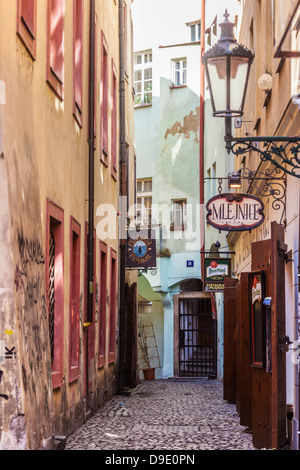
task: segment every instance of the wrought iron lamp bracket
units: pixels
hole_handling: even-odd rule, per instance
[[[227,150],[237,156],[244,155],[252,151],[257,152],[260,156],[261,161],[270,163],[281,170],[285,173],[295,177],[300,178],[300,137],[257,137],[237,138],[230,136],[225,136],[226,146]],[[261,143],[263,144],[261,149],[259,145]]]
[[[277,211],[282,210],[280,221],[280,224],[285,225],[286,201],[286,174],[280,167],[267,167],[264,171],[257,170],[253,170],[243,167],[238,170],[240,174],[241,180],[247,180],[249,185],[248,188],[247,193],[252,194],[254,189],[256,193],[258,193],[260,197],[264,197],[271,198],[273,210]],[[223,180],[228,181],[228,177],[218,177],[214,178],[206,178],[203,180],[218,179],[218,191],[220,195],[223,191]]]
[[[148,274],[149,271],[153,277],[154,276],[157,274],[158,270],[156,267],[146,267],[144,268],[126,268],[126,272],[131,271],[135,271],[138,273],[138,277],[139,277],[144,274]]]

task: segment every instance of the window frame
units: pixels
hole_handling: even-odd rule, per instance
[[[46,274],[47,310],[48,314],[48,322],[49,320],[49,248],[51,223],[56,226],[54,235],[56,243],[59,248],[59,254],[55,253],[55,265],[60,275],[61,280],[55,288],[55,299],[54,336],[54,342],[55,358],[52,364],[51,370],[52,372],[52,385],[53,389],[60,388],[63,384],[63,363],[64,317],[64,210],[55,203],[47,198],[46,207],[46,262],[45,264]]]
[[[263,301],[265,297],[266,287],[266,279],[264,271],[257,271],[249,273],[249,312],[250,346],[250,366],[257,368],[266,368],[266,310]],[[255,278],[260,281],[260,291],[261,297],[259,317],[254,315],[253,306],[255,302],[253,302],[253,294],[252,290]],[[261,358],[257,358],[256,354],[258,347],[260,350]],[[260,333],[257,336],[257,330]],[[258,339],[261,342],[257,343]]]
[[[141,223],[138,215],[136,216],[137,222],[143,226],[147,226],[151,225],[152,217],[152,204],[153,186],[153,182],[152,178],[144,178],[139,180],[138,178],[136,187],[140,182],[142,186],[142,190],[140,191],[136,189],[136,211],[141,213]],[[145,191],[144,188],[146,182],[151,182],[151,191]],[[150,204],[145,204],[145,200],[150,201]]]
[[[72,215],[70,221],[70,288],[69,311],[69,384],[75,381],[79,378],[80,368],[80,350],[79,346],[80,336],[79,330],[80,322],[80,267],[81,245],[81,226]],[[75,295],[76,309],[75,318],[72,314],[74,299]],[[76,249],[74,245],[74,234],[76,238]],[[73,252],[75,248],[77,252]],[[74,329],[75,331],[75,335],[73,335]],[[75,279],[73,276],[74,273]]]
[[[171,68],[172,66],[172,88],[179,88],[186,87],[187,85],[187,73],[188,69],[187,64],[187,57],[182,57],[180,58],[172,59]],[[179,84],[177,84],[176,76],[179,71]],[[178,62],[180,66],[179,70],[176,70],[176,65]],[[184,68],[183,65],[184,62],[186,62],[186,66]],[[184,72],[185,74],[185,81],[184,78]]]
[[[187,199],[182,198],[184,199],[172,199],[171,204],[171,223],[170,230],[186,230],[187,228]],[[180,212],[182,221],[182,224],[180,225],[175,224],[175,213],[174,208],[175,210],[175,204],[178,204],[180,208]]]
[[[99,240],[100,249],[99,250],[100,255],[99,278],[100,282],[99,297],[99,329],[98,352],[98,368],[103,367],[106,362],[106,345],[107,323],[107,279],[108,257],[108,251],[107,244]]]
[[[118,270],[117,261],[117,253],[112,247],[110,250],[110,286],[109,309],[109,355],[108,360],[109,364],[115,362],[116,358],[116,322],[117,300],[117,274]]]
[[[62,12],[62,35],[61,39],[62,59],[62,77],[60,78],[57,70],[53,70],[51,63],[51,12],[52,0],[48,0],[47,7],[47,65],[46,78],[47,82],[51,88],[60,100],[63,101],[64,97],[64,54],[65,50],[64,43],[65,39],[64,35],[65,27],[65,0],[55,0],[61,2]]]
[[[138,56],[142,56],[142,60],[140,64],[134,62],[134,89],[136,88],[136,84],[141,83],[141,92],[135,92],[135,107],[146,106],[151,106],[153,101],[153,58],[152,53],[153,55],[152,49],[148,49],[141,51],[137,52],[133,55],[135,60]],[[145,73],[147,70],[151,70],[151,79],[145,79]],[[151,83],[151,91],[145,90],[145,82]],[[141,72],[141,80],[135,80],[136,72]],[[151,55],[151,61],[145,62],[145,56]],[[151,101],[145,101],[145,95],[151,95]],[[141,102],[139,103],[136,102],[137,96],[141,96]]]
[[[33,32],[31,29],[30,25],[28,25],[25,19],[22,15],[22,5],[25,0],[17,0],[17,32],[18,36],[22,42],[32,59],[36,61],[36,45],[37,23],[37,0],[33,0],[33,10],[32,14],[33,18],[32,17],[33,25]]]
[[[196,22],[190,25],[191,33],[191,42],[199,42],[201,39],[201,22],[199,21],[200,22]]]

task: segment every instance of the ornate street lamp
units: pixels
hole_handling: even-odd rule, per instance
[[[269,162],[286,173],[300,178],[300,137],[254,137],[236,138],[232,136],[232,118],[242,116],[251,67],[255,55],[242,45],[238,44],[233,32],[234,23],[230,22],[227,9],[224,14],[225,20],[221,25],[221,36],[217,44],[207,51],[202,57],[210,94],[214,117],[225,117],[225,139],[227,151],[239,155],[252,151],[258,152],[262,161]],[[263,151],[259,146],[259,142],[263,142]]]
[[[254,56],[254,54],[243,46],[237,43],[233,31],[235,24],[229,21],[229,15],[227,9],[224,16],[226,20],[220,24],[221,30],[221,36],[217,44],[205,53],[203,57],[203,61],[209,88],[213,110],[213,115],[217,117],[235,117],[242,116],[250,71]]]

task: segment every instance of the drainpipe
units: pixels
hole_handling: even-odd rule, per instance
[[[204,194],[204,105],[205,83],[204,66],[202,63],[202,57],[205,52],[205,0],[202,0],[201,5],[201,40],[200,45],[201,49],[200,66],[200,127],[199,150],[199,174],[200,196],[200,213],[201,215],[203,210],[203,217],[204,215],[204,201],[205,203]],[[204,255],[205,247],[205,229],[204,216],[202,221],[200,219],[200,231],[202,236],[201,259],[201,276],[204,280],[204,261],[205,253]]]
[[[126,255],[126,241],[125,237],[126,209],[127,205],[123,203],[126,195],[126,146],[125,123],[125,67],[124,44],[124,7],[123,0],[119,0],[119,46],[120,74],[119,97],[119,111],[120,115],[119,119],[120,125],[120,175],[119,182],[120,186],[119,190],[120,198],[122,202],[122,207],[120,207],[121,215],[120,213],[119,223],[122,224],[120,232],[120,273],[119,277],[120,287],[119,326],[119,389],[122,391],[124,387],[124,366],[125,344],[125,305],[126,301],[125,296],[125,277]]]
[[[93,302],[94,280],[93,278],[94,274],[94,134],[95,136],[94,127],[94,120],[95,102],[94,97],[95,85],[94,80],[95,82],[95,0],[90,0],[90,37],[89,60],[89,197],[88,202],[89,206],[88,213],[89,211],[88,249],[87,269],[88,269],[87,301],[87,322],[86,326],[89,326],[93,321]]]

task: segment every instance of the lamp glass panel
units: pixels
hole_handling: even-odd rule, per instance
[[[226,60],[225,56],[220,58],[211,58],[207,60],[207,68],[210,79],[211,87],[211,93],[212,93],[215,106],[215,112],[227,110],[227,88],[226,65]]]
[[[231,57],[231,68],[230,91],[230,109],[234,111],[242,110],[244,92],[246,83],[249,61],[248,59],[237,57]]]

